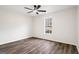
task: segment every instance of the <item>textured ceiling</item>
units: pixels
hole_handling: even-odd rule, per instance
[[[23,8],[26,7],[33,9],[33,5],[2,5],[4,6],[0,6],[0,9],[9,10],[10,11],[14,11],[28,15],[33,16],[37,16],[37,14],[35,12],[27,14],[29,13],[27,13],[29,10]],[[42,10],[46,10],[48,12],[44,13],[45,12],[41,13],[43,12],[38,13],[41,15],[46,14],[53,12],[54,12],[65,9],[73,7],[76,7],[73,5],[41,5],[43,6],[39,9]]]

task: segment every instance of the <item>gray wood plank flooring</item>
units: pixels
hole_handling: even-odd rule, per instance
[[[0,54],[77,54],[78,52],[76,46],[62,43],[51,41],[37,38],[32,37],[32,38],[25,39],[14,42],[9,43],[1,45],[0,46]]]

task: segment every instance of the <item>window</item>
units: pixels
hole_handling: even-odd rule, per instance
[[[46,18],[45,21],[45,33],[50,34],[52,34],[52,18],[50,17],[48,18]]]

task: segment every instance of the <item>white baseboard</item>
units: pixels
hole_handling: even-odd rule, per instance
[[[38,37],[36,38],[41,38],[47,40],[58,42],[68,44],[77,46],[77,44],[75,43],[66,42],[54,39],[52,40],[53,39],[48,39],[47,37],[47,39],[43,37]],[[32,36],[35,37],[37,36]]]
[[[5,42],[1,42],[0,45],[1,45],[13,42],[24,39],[30,38],[30,36],[26,37],[16,39],[9,41]]]

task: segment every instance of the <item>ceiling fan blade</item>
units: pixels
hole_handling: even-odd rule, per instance
[[[37,5],[37,9],[39,9],[41,6],[42,5]]]
[[[40,12],[46,12],[46,10],[37,10]]]
[[[36,14],[39,14],[37,11]]]
[[[28,13],[32,13],[34,11],[28,11],[30,12],[26,12]]]
[[[25,7],[23,8],[30,10],[34,10],[29,8],[27,8],[29,7]]]

